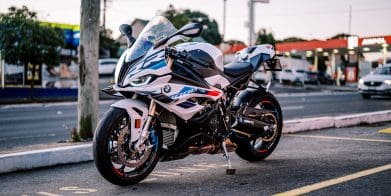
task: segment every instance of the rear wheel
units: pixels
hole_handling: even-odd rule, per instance
[[[274,124],[270,128],[266,136],[257,138],[253,140],[244,139],[237,143],[238,147],[236,153],[242,158],[251,162],[260,161],[267,157],[273,152],[277,145],[281,136],[282,130],[282,114],[280,106],[278,102],[274,96],[270,93],[266,93],[260,95],[252,100],[249,106],[257,108],[262,108],[267,109],[273,111],[273,113],[265,117],[269,123]]]
[[[129,147],[130,138],[129,119],[127,112],[124,110],[116,108],[111,108],[99,124],[96,130],[93,143],[94,161],[97,168],[101,175],[107,180],[114,184],[123,186],[135,184],[142,180],[149,175],[157,164],[160,150],[162,145],[162,136],[159,128],[155,126],[151,126],[150,135],[145,144],[145,149],[141,152],[136,152]]]

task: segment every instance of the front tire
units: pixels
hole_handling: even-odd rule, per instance
[[[238,147],[236,151],[237,155],[242,158],[248,161],[253,162],[261,161],[267,157],[273,152],[277,145],[281,136],[282,132],[282,123],[283,125],[282,112],[279,103],[273,95],[269,93],[263,93],[257,96],[248,103],[250,107],[255,107],[258,105],[263,108],[274,111],[278,115],[273,115],[275,120],[276,120],[275,125],[276,125],[275,134],[270,141],[263,141],[262,138],[258,138],[255,140],[251,140],[243,138],[240,142],[237,142]]]
[[[159,158],[159,154],[162,144],[162,136],[159,128],[155,126],[151,125],[151,133],[147,143],[151,146],[149,154],[146,149],[142,154],[136,153],[132,153],[129,148],[129,133],[127,128],[130,127],[128,114],[125,110],[116,108],[111,108],[106,114],[99,124],[95,132],[93,143],[93,152],[95,165],[102,176],[111,183],[122,186],[132,185],[138,183],[149,175],[157,164]],[[140,156],[143,158],[139,158],[140,164],[137,164],[137,157]]]

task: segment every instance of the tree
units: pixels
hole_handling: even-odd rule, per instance
[[[31,11],[25,6],[21,8],[11,7],[8,9],[8,13],[0,14],[0,50],[6,62],[12,64],[21,65],[26,67],[32,64],[32,78],[30,96],[32,99],[32,90],[34,86],[36,75],[36,66],[39,66],[40,71],[42,64],[46,64],[50,66],[57,65],[60,59],[60,52],[59,48],[64,45],[64,36],[61,30],[45,26],[41,26],[37,20],[37,15],[35,12]]]
[[[275,40],[273,35],[270,31],[269,33],[265,30],[267,29],[262,28],[262,29],[258,31],[257,36],[257,38],[256,43],[259,44],[270,44],[274,46],[275,46],[276,40]]]
[[[284,39],[280,41],[277,42],[285,43],[296,42],[300,42],[307,41],[307,40],[302,38],[296,37],[289,37]]]
[[[81,5],[80,39],[79,52],[79,66],[78,89],[78,134],[81,139],[91,138],[97,124],[99,115],[98,106],[99,108],[98,71],[99,43],[99,27],[100,5],[100,0],[82,0]]]
[[[344,33],[340,33],[338,34],[337,34],[327,39],[327,40],[336,39],[346,39],[352,35]]]
[[[163,16],[164,16],[170,20],[176,28],[179,28],[183,26],[188,23],[193,22],[201,23],[202,24],[204,28],[202,33],[201,36],[204,40],[214,45],[219,45],[222,41],[222,37],[219,32],[217,23],[214,19],[210,19],[208,15],[204,13],[197,11],[192,11],[188,9],[182,10],[176,10],[171,4],[167,10],[163,12]]]
[[[120,44],[112,38],[112,31],[108,29],[103,29],[105,30],[100,31],[99,36],[99,44],[100,42],[99,51],[100,49],[99,56],[101,57],[105,50],[108,50],[110,54],[109,56],[112,58],[118,58],[118,50],[120,46]]]

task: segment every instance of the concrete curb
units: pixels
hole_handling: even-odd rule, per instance
[[[84,144],[72,146],[51,148],[52,149],[37,150],[15,153],[4,154],[0,155],[0,174],[22,170],[27,170],[42,167],[52,166],[64,164],[84,162],[93,160],[92,151],[92,143]],[[391,110],[384,111],[347,115],[335,117],[328,117],[310,118],[295,120],[288,120],[284,122],[283,133],[291,133],[328,128],[337,128],[358,125],[364,123],[370,124],[374,123],[391,121]]]
[[[15,153],[5,154],[0,155],[0,174],[10,172],[22,170],[27,170],[42,167],[52,166],[56,165],[82,162],[89,161],[93,160],[92,151],[92,144],[85,144],[72,146],[51,148],[52,149],[37,150],[22,152]]]
[[[363,124],[371,124],[375,123],[391,121],[391,110],[386,110],[384,111],[372,112],[366,113],[347,115],[340,116],[334,117],[326,117],[310,118],[294,120],[290,120],[284,121],[283,133],[293,133],[305,131],[322,129],[329,128],[338,128],[351,126]]]

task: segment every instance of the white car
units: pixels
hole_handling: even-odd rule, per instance
[[[391,64],[387,64],[377,69],[359,80],[358,90],[364,99],[368,99],[373,95],[386,95],[391,96]]]
[[[118,59],[114,58],[106,58],[104,59],[99,59],[99,75],[114,75],[114,72],[116,65],[118,61]]]
[[[286,68],[285,67],[279,75],[280,84],[281,83],[285,83],[298,84],[303,85],[305,80],[306,80],[306,71],[301,69],[296,69]]]

